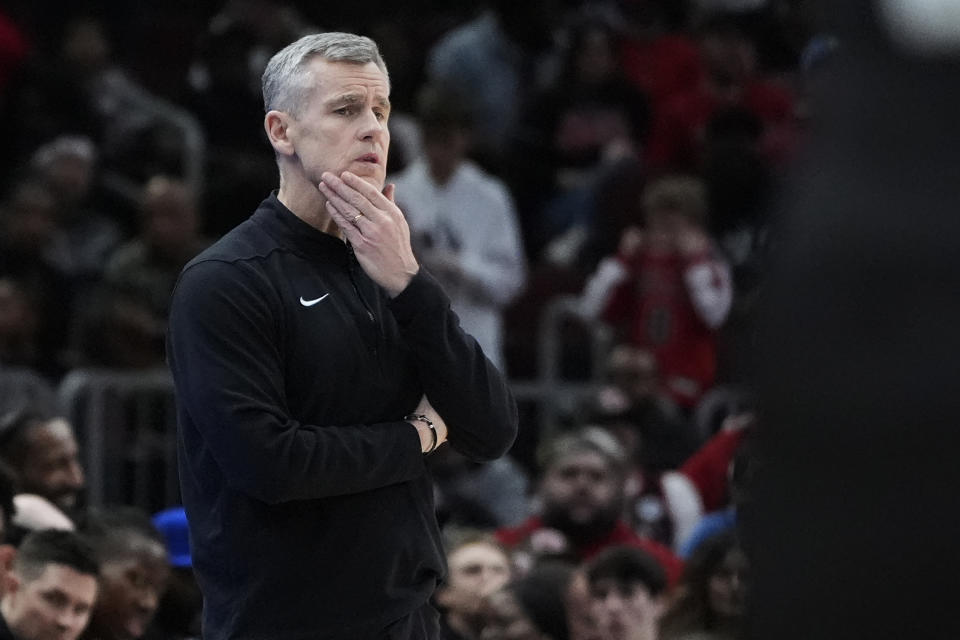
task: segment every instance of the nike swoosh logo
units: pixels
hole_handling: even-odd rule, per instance
[[[306,300],[301,295],[300,299],[300,303],[305,307],[309,307],[314,305],[325,299],[329,294],[329,292],[320,297],[312,300]]]

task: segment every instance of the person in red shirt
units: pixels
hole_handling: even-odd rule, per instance
[[[627,545],[639,547],[653,555],[662,566],[672,585],[682,573],[682,563],[670,549],[633,531],[623,517],[627,456],[615,438],[605,430],[595,427],[587,427],[568,433],[563,433],[545,443],[538,458],[542,474],[537,498],[541,503],[540,512],[515,527],[501,528],[494,533],[498,541],[513,551],[518,564],[522,564],[525,558],[533,559],[545,556],[562,556],[578,562],[588,560],[608,546]]]
[[[645,228],[629,227],[622,234],[618,254],[603,259],[588,280],[581,297],[581,312],[585,318],[598,318],[617,329],[620,340],[654,353],[665,388],[678,404],[690,409],[715,380],[717,368],[717,331],[727,319],[733,300],[733,287],[730,266],[705,232],[706,198],[703,182],[693,177],[667,176],[652,182],[643,193]]]

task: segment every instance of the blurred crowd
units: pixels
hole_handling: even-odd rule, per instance
[[[55,12],[44,1],[5,3],[0,21],[0,368],[31,370],[55,387],[70,370],[92,367],[137,372],[163,367],[168,300],[183,264],[250,214],[277,183],[276,167],[263,133],[259,77],[270,55],[302,34],[343,29],[375,38],[391,71],[392,95],[390,173],[419,260],[443,283],[464,326],[514,381],[536,374],[541,313],[556,295],[572,296],[580,323],[610,330],[610,345],[592,391],[565,414],[556,432],[521,435],[530,447],[487,465],[474,464],[447,447],[431,456],[439,518],[448,542],[449,575],[435,596],[448,640],[685,640],[745,638],[750,585],[748,556],[738,525],[749,505],[758,415],[742,375],[752,307],[763,285],[773,195],[817,111],[809,91],[836,44],[802,0],[498,0],[464,6],[427,0],[346,7],[280,0],[176,1],[143,8],[106,0]],[[138,507],[87,508],[83,463],[73,426],[55,402],[3,403],[0,430],[4,532],[0,616],[19,639],[39,638],[56,621],[32,604],[54,565],[71,573],[56,580],[61,606],[75,609],[75,631],[90,639],[198,638],[200,596],[191,576],[183,513],[174,505],[153,515]],[[567,342],[574,365],[587,361],[583,339]],[[91,595],[87,578],[99,574],[99,593]]]

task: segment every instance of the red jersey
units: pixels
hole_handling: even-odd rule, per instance
[[[717,367],[717,343],[715,330],[706,324],[695,307],[688,275],[693,268],[708,269],[711,288],[731,290],[729,271],[725,264],[707,254],[689,259],[674,253],[642,251],[635,259],[620,261],[627,267],[628,275],[614,290],[602,312],[603,319],[622,330],[627,341],[651,351],[655,356],[666,388],[677,401],[689,407],[714,383]]]

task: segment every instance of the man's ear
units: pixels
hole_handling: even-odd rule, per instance
[[[290,114],[276,110],[272,110],[265,113],[264,124],[265,131],[270,142],[277,154],[288,156],[295,154],[295,149],[292,141],[288,136],[288,128],[291,122]]]

